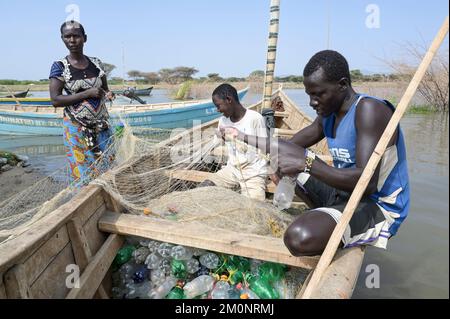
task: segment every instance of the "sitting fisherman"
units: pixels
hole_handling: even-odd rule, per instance
[[[228,158],[226,166],[214,174],[207,180],[200,184],[200,186],[218,186],[228,188],[233,188],[239,185],[243,195],[253,199],[264,201],[265,197],[266,182],[268,170],[268,164],[266,160],[258,156],[257,149],[250,147],[242,147],[231,140],[225,140],[228,151]],[[224,115],[219,120],[218,129],[226,127],[233,127],[240,131],[250,135],[257,136],[267,137],[266,125],[264,119],[261,114],[255,111],[244,108],[240,103],[236,89],[232,86],[228,84],[222,84],[215,89],[212,95],[212,99],[218,111]]]
[[[390,102],[363,94],[356,93],[352,87],[348,63],[342,55],[335,51],[327,50],[315,54],[307,64],[303,72],[305,89],[310,98],[310,106],[317,112],[317,117],[312,124],[298,132],[289,141],[277,140],[263,142],[232,128],[225,132],[252,145],[264,144],[265,149],[276,146],[278,153],[276,158],[280,175],[298,176],[297,181],[296,193],[310,204],[310,210],[303,213],[289,226],[284,235],[284,243],[294,256],[316,255],[322,253],[365,167],[394,112],[394,107]],[[408,213],[410,202],[405,142],[401,130],[398,126],[342,238],[342,246],[347,247],[358,245],[370,245],[382,248],[387,248],[388,239],[395,235]],[[333,158],[334,167],[328,165],[307,149],[320,141],[326,137],[329,150]]]

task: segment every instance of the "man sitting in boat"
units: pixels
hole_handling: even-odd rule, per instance
[[[352,87],[348,63],[342,55],[335,51],[327,50],[318,53],[311,58],[304,70],[304,80],[305,90],[310,98],[310,105],[318,115],[312,124],[296,133],[290,141],[272,140],[271,143],[277,143],[278,154],[277,158],[279,175],[298,176],[297,181],[296,194],[305,200],[312,209],[302,214],[289,226],[284,235],[284,243],[294,256],[316,255],[322,253],[357,183],[394,111],[394,106],[388,101],[356,93]],[[386,249],[388,239],[396,234],[399,227],[408,214],[409,206],[409,184],[405,144],[401,129],[398,127],[359,204],[342,238],[342,246],[347,247],[366,244]],[[306,149],[324,139],[327,139],[328,147],[333,159],[334,167],[328,165]],[[255,146],[254,139],[241,132],[227,132]]]
[[[239,185],[243,195],[253,199],[264,201],[265,197],[266,181],[268,169],[268,165],[267,161],[259,157],[255,148],[251,148],[243,149],[231,141],[225,141],[228,151],[228,158],[226,166],[220,170],[207,180],[202,183],[201,186],[210,186],[214,185],[229,188],[233,188]],[[212,99],[219,112],[223,114],[219,121],[218,128],[231,127],[250,135],[267,137],[266,127],[264,119],[260,113],[244,108],[240,103],[236,89],[232,86],[228,84],[222,84],[215,89],[212,95]]]

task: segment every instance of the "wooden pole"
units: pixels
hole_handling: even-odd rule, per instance
[[[447,34],[449,27],[449,19],[448,15],[428,51],[422,61],[396,109],[377,145],[364,170],[344,210],[342,217],[335,228],[314,272],[309,283],[301,297],[305,299],[311,298],[313,292],[319,284],[323,274],[331,262],[334,256],[346,228],[370,180],[388,144],[396,130],[401,119],[417,89],[432,60]]]
[[[266,70],[264,80],[264,88],[262,108],[258,111],[260,111],[264,108],[270,108],[271,104],[272,90],[274,74],[276,57],[279,24],[280,4],[280,0],[271,0],[270,9],[270,23],[269,30],[268,45],[266,65]]]

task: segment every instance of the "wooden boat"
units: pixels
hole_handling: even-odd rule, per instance
[[[137,128],[162,128],[167,129],[192,127],[195,122],[195,126],[201,122],[206,122],[217,118],[220,114],[210,99],[196,101],[176,102],[142,105],[114,105],[110,108],[111,124],[114,126],[118,124],[123,120],[127,122],[130,126]],[[45,107],[45,104],[37,105],[23,105],[17,106],[14,98],[13,103],[8,105],[0,105],[0,134],[7,135],[63,135],[63,129],[62,125],[63,115],[63,108]],[[242,99],[248,91],[248,88],[238,92],[239,98]]]
[[[22,97],[24,98],[15,97],[17,98],[7,97],[3,97],[1,98],[0,99],[0,106],[4,105],[7,106],[21,105],[28,106],[45,106],[52,107],[52,103],[50,98],[30,98]]]
[[[110,266],[117,252],[125,240],[123,235],[130,234],[162,241],[252,258],[282,263],[311,270],[316,266],[319,257],[292,257],[280,239],[222,230],[218,239],[218,229],[202,226],[201,230],[195,225],[185,221],[181,227],[179,222],[166,220],[155,221],[144,216],[123,214],[123,208],[100,187],[91,184],[70,201],[36,222],[25,232],[10,240],[0,244],[0,298],[109,298],[111,294],[111,275]],[[350,298],[360,270],[364,254],[364,249],[357,247],[349,249],[340,250],[327,270],[320,284],[313,294],[313,298]],[[284,112],[276,112],[276,135],[290,136],[296,131],[311,123],[310,119],[300,112],[292,102],[281,90],[274,93],[281,98],[285,108]],[[80,274],[79,287],[69,288],[66,283],[71,272],[66,272],[75,264],[79,266]],[[208,172],[185,172],[171,177],[193,181],[201,181]],[[162,142],[162,145],[173,145],[187,134],[194,134],[192,129]],[[315,151],[326,159],[326,145],[324,140],[316,146]],[[217,119],[204,124],[200,127],[202,131],[212,127],[217,127]],[[308,283],[307,279],[297,297],[301,297],[302,292]],[[256,108],[261,104],[255,104],[250,108]]]
[[[114,90],[112,91],[116,94],[120,94],[126,96],[128,96],[127,92],[131,92],[135,95],[140,96],[148,96],[151,94],[153,87],[154,86],[142,89],[138,89],[132,88],[121,90]]]
[[[27,91],[19,92],[15,93],[11,95],[7,95],[1,98],[24,98],[28,95],[29,89],[25,90]]]

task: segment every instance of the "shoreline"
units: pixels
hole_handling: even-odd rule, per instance
[[[9,170],[5,172],[0,172],[0,203],[6,200],[35,184],[40,180],[46,176],[39,171],[39,169],[34,168],[31,166],[25,168],[16,166]]]

